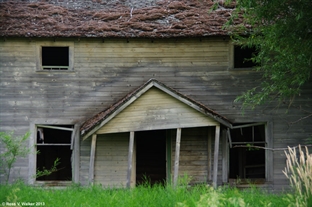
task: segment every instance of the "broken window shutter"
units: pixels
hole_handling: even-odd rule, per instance
[[[37,125],[38,129],[39,127],[42,128],[56,129],[60,130],[73,131],[73,128],[60,127],[56,126],[44,125]]]
[[[230,130],[231,129],[227,128],[227,136],[229,143],[230,148],[232,148],[232,142],[231,137]]]
[[[37,128],[37,130],[39,133],[39,141],[43,141],[41,142],[44,143],[44,135],[43,128]]]
[[[242,128],[256,126],[263,125],[267,124],[264,122],[256,122],[258,123],[253,123],[249,124],[239,125],[231,127],[231,129],[233,129]]]
[[[243,133],[242,129],[248,127],[252,127],[252,142],[254,142],[254,126],[264,125],[267,123],[263,122],[256,122],[258,123],[254,123],[241,125],[234,126],[230,128],[227,128],[227,136],[229,141],[229,145],[231,149],[233,144],[231,137],[230,130],[231,129],[240,129],[241,131],[242,136],[243,134]],[[237,141],[236,143],[238,143]]]

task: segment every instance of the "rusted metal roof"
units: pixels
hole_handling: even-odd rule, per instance
[[[152,87],[155,87],[174,97],[200,112],[212,118],[218,122],[228,127],[232,127],[232,123],[225,117],[208,108],[204,105],[188,97],[169,87],[155,79],[151,79],[146,82],[133,91],[129,93],[124,97],[118,101],[88,120],[82,125],[80,129],[82,137],[86,138],[93,133],[98,129],[103,126],[103,124],[109,122],[105,119],[111,118],[116,115],[123,110],[124,107],[126,107]]]
[[[196,37],[205,36],[228,35],[228,31],[223,28],[224,23],[229,19],[233,10],[233,6],[226,6],[219,0],[219,9],[212,11],[211,9],[216,1],[208,0],[114,0],[110,1],[98,0],[48,0],[44,1],[34,0],[18,0],[14,1],[0,0],[0,36],[5,37],[108,37],[121,37],[126,38],[141,37],[156,38],[179,37]]]

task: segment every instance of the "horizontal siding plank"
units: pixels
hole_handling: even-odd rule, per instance
[[[229,47],[225,45],[225,46],[220,47],[222,46],[198,47],[183,47],[179,46],[173,47],[153,47],[153,50],[151,50],[151,47],[140,47],[140,45],[136,46],[137,45],[133,45],[130,47],[114,47],[113,45],[110,47],[106,46],[101,48],[97,47],[90,48],[76,47],[75,50],[75,54],[79,56],[86,57],[90,55],[97,54],[99,55],[103,53],[106,54],[124,54],[122,53],[133,54],[137,53],[139,54],[143,54],[143,55],[147,53],[153,54],[162,53],[161,55],[168,53],[169,54],[180,53],[184,54],[193,53],[205,53],[216,52],[217,55],[219,51],[220,52],[229,52]],[[104,54],[103,57],[107,57]]]
[[[185,62],[177,60],[175,61],[163,61],[159,60],[161,61],[149,62],[135,62],[129,63],[120,61],[117,63],[104,62],[102,63],[78,63],[73,67],[79,70],[84,70],[89,69],[100,68],[104,69],[107,67],[118,67],[122,68],[122,67],[126,68],[133,67],[147,67],[151,65],[152,64],[156,65],[160,67],[177,67],[175,66],[182,67],[190,67],[195,66],[202,67],[206,66],[213,67],[222,67],[223,70],[226,70],[228,67],[228,63],[224,61],[199,61],[195,62],[191,61]]]
[[[129,137],[128,133],[120,133],[118,134],[113,134],[99,135],[97,141],[96,151],[95,156],[95,183],[100,183],[105,186],[112,184],[117,185],[126,181],[127,166],[128,156],[128,147]]]

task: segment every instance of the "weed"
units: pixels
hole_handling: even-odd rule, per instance
[[[296,149],[288,148],[288,152],[285,152],[287,158],[285,171],[282,171],[289,180],[292,188],[296,194],[288,194],[287,199],[290,203],[289,206],[312,206],[312,154],[310,154],[306,146],[304,151],[299,144],[298,152],[300,153],[298,158],[297,155]]]

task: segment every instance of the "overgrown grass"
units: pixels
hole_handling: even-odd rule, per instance
[[[240,190],[233,188],[227,188],[225,187],[215,190],[211,187],[203,185],[194,186],[190,188],[185,185],[174,188],[170,186],[164,187],[159,185],[154,186],[146,185],[139,186],[133,189],[104,189],[99,185],[84,187],[74,185],[65,189],[48,189],[29,186],[21,183],[17,183],[12,185],[4,185],[0,186],[0,203],[11,203],[26,202],[33,203],[40,202],[38,206],[99,206],[119,207],[126,206],[126,207],[137,206],[159,207],[163,206],[168,207],[172,206],[174,207],[181,206],[185,207],[202,206],[250,206],[254,207],[261,206],[288,206],[285,194],[278,195],[266,193],[260,190],[253,188],[246,190]]]

